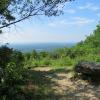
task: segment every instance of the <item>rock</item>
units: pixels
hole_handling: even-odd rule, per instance
[[[76,73],[80,73],[84,75],[97,76],[99,77],[100,75],[100,63],[89,62],[83,61],[84,62],[79,62],[75,67],[75,71]]]

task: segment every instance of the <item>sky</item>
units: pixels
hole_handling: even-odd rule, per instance
[[[96,28],[96,25],[99,24],[100,18],[100,0],[75,0],[75,1],[67,3],[65,5],[63,9],[64,14],[61,15],[56,17],[37,16],[35,16],[31,18],[19,23],[15,25],[11,26],[11,28],[7,29],[5,29],[3,34],[1,34],[0,39],[0,43],[18,44],[35,43],[42,43],[53,42],[51,43],[57,42],[61,42],[61,43],[65,42],[70,43],[74,42],[78,42],[85,39],[85,38],[91,34],[92,34],[93,30],[97,29]],[[59,8],[60,10],[60,7]]]

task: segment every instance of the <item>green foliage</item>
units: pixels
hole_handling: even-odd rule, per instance
[[[40,61],[38,60],[33,60],[32,65],[31,63],[31,67],[36,67],[40,66]]]
[[[0,49],[0,66],[1,68],[5,68],[7,64],[10,60],[12,52],[12,49],[11,49],[4,45],[5,46],[1,46]]]
[[[24,77],[25,71],[24,66],[24,62],[23,64],[24,60],[24,57],[22,53],[18,51],[16,51],[7,47],[8,46],[1,46],[0,49],[0,93],[4,93],[5,94],[0,94],[1,95],[3,96],[0,96],[4,98],[4,95],[6,99],[8,97],[7,95],[13,96],[13,93],[17,94],[14,92],[17,91],[16,88],[14,88],[16,85],[18,83],[22,81]],[[13,92],[12,90],[13,89]],[[4,92],[5,91],[7,92]]]
[[[31,58],[31,54],[29,53],[25,53],[24,56],[25,56],[25,60],[29,60]]]
[[[85,45],[88,45],[93,48],[100,48],[100,23],[98,26],[97,24],[96,30],[89,36],[88,36],[84,42]]]
[[[47,58],[49,55],[49,53],[45,51],[42,51],[39,53],[40,59]]]
[[[36,59],[38,59],[38,52],[37,54],[36,50],[33,50],[31,54],[31,58]]]
[[[40,61],[40,66],[47,66],[51,65],[51,63],[50,59],[44,59]]]
[[[55,60],[52,60],[52,66],[59,66],[57,67],[61,66],[59,67],[67,66],[65,67],[72,66],[74,65],[74,60],[73,60],[68,57],[64,58]]]
[[[4,78],[5,76],[5,80],[8,84],[8,81],[11,85],[11,80],[13,83],[13,81],[17,82],[16,81],[24,79],[23,78],[22,74],[23,76],[23,70],[24,72],[23,66],[17,65],[17,64],[13,62],[9,62],[11,63],[8,63],[7,67],[5,69],[5,74]]]

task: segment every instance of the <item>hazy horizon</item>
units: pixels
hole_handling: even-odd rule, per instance
[[[43,51],[41,50],[46,51],[51,51],[55,49],[60,48],[68,47],[68,48],[73,46],[77,44],[75,43],[33,43],[29,44],[8,44],[8,47],[18,50],[22,51],[23,52],[29,52],[33,50],[39,51]]]

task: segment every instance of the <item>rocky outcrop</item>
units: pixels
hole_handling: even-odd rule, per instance
[[[98,76],[99,78],[100,74],[100,63],[91,62],[83,61],[81,62],[79,62],[75,67],[75,71],[76,73],[80,73],[84,75]]]

